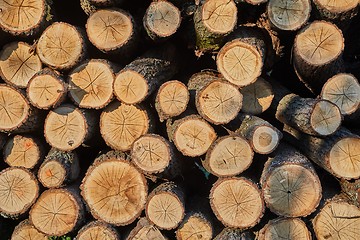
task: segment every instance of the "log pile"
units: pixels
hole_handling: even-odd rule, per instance
[[[355,239],[360,239],[360,83],[360,48],[358,31],[360,27],[359,0],[135,0],[131,1],[119,0],[0,0],[0,214],[0,239],[57,239],[63,237],[80,240],[164,240],[169,239],[190,240]]]

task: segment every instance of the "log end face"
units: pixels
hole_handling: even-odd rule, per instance
[[[213,235],[213,230],[211,224],[202,217],[196,214],[192,214],[187,220],[183,222],[176,232],[176,236],[177,240],[185,240],[189,239],[196,240],[211,240]]]
[[[48,240],[49,237],[46,235],[37,230],[28,220],[25,220],[20,223],[20,224],[16,226],[13,233],[11,237],[11,240],[22,240],[26,239],[33,240]]]
[[[149,89],[148,83],[146,79],[139,73],[129,69],[127,69],[120,72],[116,77],[114,83],[114,93],[118,100],[124,103],[129,104],[134,104],[138,103],[142,101],[147,97]]]
[[[325,136],[333,134],[340,126],[342,121],[342,116],[339,108],[334,104],[328,101],[322,100],[318,102],[317,102],[314,107],[310,117],[310,124],[316,133],[321,136]]]
[[[283,239],[283,238],[287,239],[291,239],[312,240],[311,235],[305,224],[301,219],[297,218],[278,218],[280,219],[271,220],[260,232],[259,236],[259,240],[270,240]]]
[[[52,188],[61,187],[63,184],[66,177],[66,171],[62,165],[58,162],[54,160],[49,160],[51,161],[44,162],[40,167],[38,173],[38,178],[44,187],[48,188]]]
[[[273,127],[263,125],[255,128],[251,141],[254,151],[260,154],[268,154],[274,151],[277,147],[282,137],[282,135],[278,130]]]
[[[359,1],[357,0],[348,0],[344,1],[340,0],[329,1],[325,0],[314,0],[314,3],[319,7],[317,8],[325,9],[330,12],[335,13],[340,13],[349,11],[358,7]]]
[[[98,240],[119,240],[120,238],[118,234],[114,228],[107,224],[102,222],[96,221],[94,221],[87,224],[83,227],[79,231],[76,237],[77,240],[87,240],[91,239]]]

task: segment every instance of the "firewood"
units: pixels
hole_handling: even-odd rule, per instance
[[[32,207],[30,211],[29,218],[30,222],[40,231],[50,236],[61,236],[77,229],[81,225],[84,220],[84,207],[81,199],[75,188],[59,189],[51,189],[44,191],[36,202]]]
[[[127,240],[167,240],[156,226],[152,225],[146,218],[140,218],[140,219],[137,223],[136,227],[130,232],[126,239]]]
[[[58,106],[63,103],[66,98],[67,91],[68,87],[64,80],[57,72],[52,70],[48,68],[45,68],[38,72],[30,79],[26,90],[29,101],[34,107],[47,110],[51,108],[54,108]]]
[[[256,225],[260,220],[263,215],[265,208],[263,198],[261,193],[257,186],[249,180],[243,177],[239,178],[232,177],[234,178],[220,178],[213,186],[210,192],[210,201],[211,207],[218,220],[228,227],[245,229]]]
[[[302,220],[298,218],[276,218],[278,219],[271,220],[261,229],[258,235],[258,240],[266,240],[289,239],[297,239],[310,240],[312,239],[311,234],[307,228],[306,224]]]
[[[232,228],[225,228],[213,239],[216,240],[254,240],[255,238],[254,234],[245,231],[245,233],[242,229]]]
[[[241,173],[247,169],[251,165],[253,158],[254,153],[249,143],[245,139],[238,135],[233,134],[224,136],[217,139],[210,147],[206,154],[206,156],[202,163],[205,169],[216,176],[220,177],[224,177],[235,176]]]
[[[47,155],[44,161],[41,165],[38,171],[38,179],[44,187],[49,188],[56,188],[61,187],[77,179],[80,171],[79,164],[79,160],[76,152],[66,152],[60,151],[54,148],[53,147]]]
[[[183,221],[179,227],[176,232],[176,239],[179,240],[211,240],[213,235],[213,229],[212,225],[207,216],[206,216],[200,212],[194,212],[196,213],[191,213],[186,215]]]
[[[48,236],[44,234],[39,231],[30,223],[28,219],[26,219],[18,224],[15,228],[11,237],[11,240],[22,240],[26,239],[27,240],[48,240]]]
[[[360,180],[358,179],[354,181],[348,181],[343,179],[342,178],[340,182],[342,191],[348,199],[349,201],[350,202],[358,207],[360,207]]]
[[[183,219],[185,213],[184,198],[184,194],[183,190],[179,186],[172,182],[166,182],[156,187],[149,195],[146,205],[145,210],[146,215],[149,221],[160,229],[164,229],[168,230],[177,228]]]
[[[163,40],[169,37],[175,33],[179,27],[181,22],[181,14],[179,9],[174,5],[170,2],[165,0],[161,0],[159,1],[154,1],[150,4],[145,13],[143,19],[143,24],[146,31],[149,37],[154,40]]]
[[[322,188],[317,174],[312,164],[305,156],[289,145],[279,145],[278,150],[274,158],[269,158],[265,164],[261,178],[261,184],[265,202],[267,206],[271,211],[280,216],[291,217],[295,217],[306,216],[315,211],[322,197]]]
[[[18,218],[25,214],[35,202],[39,194],[39,186],[38,182],[33,174],[28,170],[24,168],[18,167],[12,167],[4,169],[0,173],[0,215],[7,218]]]
[[[43,160],[45,156],[45,148],[44,143],[37,138],[36,137],[20,135],[14,135],[7,141],[4,147],[3,154],[4,161],[10,166],[15,167],[15,166],[19,167],[23,167],[29,169],[31,169],[40,164]]]
[[[115,228],[114,229],[111,225],[98,221],[92,221],[87,224],[80,229],[75,239],[78,240],[90,240],[88,239],[95,240],[120,240],[120,236]]]
[[[101,155],[94,161],[93,165],[89,167],[80,187],[82,196],[90,210],[94,218],[116,226],[121,226],[130,224],[140,215],[145,206],[147,195],[147,183],[144,176],[131,164],[124,159],[123,155],[113,151]]]
[[[47,27],[40,37],[37,43],[36,47],[36,51],[41,61],[46,65],[52,68],[59,70],[67,70],[73,67],[81,61],[85,56],[85,40],[84,35],[80,29],[67,23],[61,22],[56,22],[51,25]]]
[[[25,89],[31,77],[35,75],[42,68],[42,64],[37,54],[31,51],[31,46],[24,42],[11,42],[3,47],[0,53],[0,75],[5,82],[16,87]],[[1,10],[1,4],[0,7]]]

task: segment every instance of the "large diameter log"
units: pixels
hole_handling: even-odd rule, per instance
[[[210,204],[212,209],[218,220],[228,227],[246,229],[255,226],[260,220],[263,215],[265,208],[263,198],[261,192],[256,185],[246,178],[220,178],[213,186],[210,193]]]
[[[213,239],[216,240],[254,240],[255,238],[254,234],[248,231],[245,231],[245,232],[241,229],[234,228],[230,228],[226,227]]]
[[[81,228],[74,240],[120,240],[120,236],[116,229],[110,225],[102,222],[100,221],[92,221]]]
[[[191,213],[186,215],[183,221],[176,231],[176,239],[179,240],[211,240],[213,235],[213,228],[211,223],[208,218],[208,216],[206,216],[200,212],[194,212],[196,213]]]
[[[306,216],[315,211],[320,202],[322,195],[322,188],[317,174],[310,161],[305,156],[289,145],[284,144],[279,146],[278,150],[274,158],[269,158],[264,167],[261,178],[261,183],[265,201],[267,206],[271,211],[280,216],[291,217],[295,217]]]
[[[81,225],[84,220],[84,207],[81,198],[75,189],[70,188],[64,189],[58,188],[60,189],[50,189],[43,192],[37,201],[30,210],[29,219],[32,224],[40,231],[50,236],[61,236],[77,229]]]
[[[140,219],[135,227],[129,234],[126,239],[127,240],[167,240],[156,226],[152,225],[146,218],[140,218]]]
[[[33,174],[28,170],[24,168],[18,167],[11,167],[5,169],[0,172],[0,215],[7,218],[17,218],[26,213],[35,202],[38,197],[39,193],[39,186],[38,182]]]
[[[300,131],[310,135],[319,136],[325,136],[333,134],[340,126],[342,121],[342,116],[340,110],[336,105],[329,101],[325,100],[307,98],[303,98],[295,94],[289,94],[282,98],[277,107],[276,113],[275,117],[281,122],[295,128]]]
[[[23,239],[30,240],[48,240],[49,238],[46,234],[42,233],[35,228],[29,221],[30,220],[26,219],[18,224],[15,228],[13,232],[10,240],[25,240]]]
[[[258,240],[277,240],[279,239],[310,240],[312,239],[311,234],[308,229],[305,223],[301,219],[297,218],[276,218],[278,219],[271,220],[261,229],[258,235]]]
[[[300,132],[288,126],[284,126],[283,132],[286,139],[296,146],[310,159],[336,177],[347,179],[356,179],[360,177],[360,163],[359,159],[360,139],[358,135],[353,134],[348,130],[344,128],[341,128],[332,135],[325,138],[314,137]]]
[[[314,22],[302,29],[297,35],[294,42],[293,53],[293,62],[295,70],[298,76],[312,92],[316,93],[316,94],[320,92],[323,85],[329,78],[338,73],[343,71],[343,64],[342,55],[344,47],[344,39],[341,30],[331,23],[323,21],[314,21]]]
[[[197,55],[200,56],[205,52],[209,52],[214,51],[219,49],[223,43],[224,37],[234,30],[237,20],[237,8],[235,2],[232,0],[206,0],[198,7],[194,14],[194,22],[196,34],[196,45]]]
[[[89,167],[80,187],[82,196],[91,212],[94,218],[116,226],[121,226],[130,224],[140,215],[145,206],[147,197],[147,183],[144,176],[131,164],[127,161],[123,159],[122,155],[112,151],[105,154],[101,155],[94,161],[93,165]]]
[[[67,70],[73,67],[81,61],[85,55],[85,40],[82,31],[76,27],[64,22],[56,22],[51,25],[47,27],[40,37],[37,43],[36,47],[36,51],[41,61],[46,65],[52,68],[59,70]]]
[[[11,42],[3,47],[0,53],[0,75],[3,80],[7,83],[16,87],[21,88],[26,88],[29,81],[37,72],[41,70],[42,64],[39,58],[30,45],[24,42]]]
[[[149,195],[146,205],[145,210],[146,215],[149,221],[160,229],[164,229],[169,230],[177,228],[183,219],[185,212],[185,196],[183,190],[179,186],[172,182],[166,182],[156,187]]]

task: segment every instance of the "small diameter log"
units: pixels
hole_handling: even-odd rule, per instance
[[[15,219],[26,213],[29,209],[35,202],[38,197],[39,193],[39,186],[38,182],[33,174],[28,170],[24,168],[16,167],[11,167],[5,169],[0,172],[0,215],[6,218],[11,218]]]
[[[73,189],[63,189],[51,189],[47,190],[42,193],[37,201],[33,206],[30,211],[29,218],[30,222],[40,231],[50,236],[61,236],[66,234],[77,229],[82,223],[84,219],[84,207],[81,198],[77,192]]]
[[[276,218],[278,219],[271,220],[261,229],[258,235],[257,239],[262,240],[273,240],[284,239],[305,240],[312,240],[311,234],[307,228],[305,223],[301,219],[297,218]]]
[[[0,76],[5,82],[18,88],[26,88],[29,81],[37,72],[41,70],[42,64],[38,56],[35,54],[30,45],[24,42],[13,42],[8,44],[3,47],[0,53]],[[1,8],[1,2],[0,4],[0,10]]]
[[[74,152],[65,152],[52,148],[41,165],[38,171],[38,179],[44,187],[49,188],[57,188],[69,183],[77,179],[80,171],[79,164],[79,160],[77,154]]]
[[[75,149],[88,140],[92,137],[96,122],[95,116],[92,115],[92,112],[88,112],[84,110],[81,110],[72,105],[68,104],[65,104],[55,109],[50,111],[46,118],[44,128],[44,135],[47,142],[53,147],[63,151],[70,151]]]
[[[360,136],[353,134],[348,130],[344,128],[341,128],[332,135],[325,138],[316,137],[304,134],[288,126],[284,126],[283,132],[286,139],[296,146],[310,159],[336,177],[347,179],[356,179],[360,177],[360,163],[359,159],[360,153]]]
[[[336,26],[329,22],[321,21],[314,21],[309,25],[302,29],[297,35],[294,42],[293,53],[293,63],[295,71],[300,79],[314,93],[319,93],[323,85],[329,78],[338,73],[343,71],[343,64],[342,55],[344,47],[344,41],[342,33]]]
[[[261,178],[261,183],[265,201],[267,206],[271,211],[280,216],[293,217],[307,216],[313,212],[319,204],[322,194],[322,190],[320,181],[310,161],[303,155],[294,148],[289,145],[284,144],[279,147],[275,157],[273,158],[269,158],[264,167]]]
[[[150,125],[150,120],[148,115],[146,111],[134,105],[130,105],[122,104],[118,101],[114,101],[105,108],[100,117],[100,130],[101,134],[107,145],[116,150],[126,151],[131,149],[131,147],[135,140],[148,132]]]
[[[81,61],[85,55],[85,40],[81,30],[76,27],[64,22],[56,22],[51,25],[47,27],[40,37],[37,43],[36,47],[36,51],[41,61],[46,65],[52,68],[59,70],[67,70],[73,67]]]
[[[58,106],[66,99],[67,89],[67,85],[61,76],[57,72],[52,70],[48,68],[46,68],[36,73],[32,78],[31,78],[29,82],[26,90],[29,101],[34,107],[47,110],[51,108],[54,108]]]
[[[254,234],[253,234],[249,232],[245,232],[241,229],[231,228],[225,228],[213,239],[216,240],[254,240],[255,238]]]
[[[18,224],[15,228],[13,232],[10,240],[48,240],[49,238],[48,236],[44,234],[39,231],[30,223],[28,219],[26,219]]]
[[[177,228],[183,219],[185,214],[184,197],[184,193],[182,189],[173,182],[166,182],[158,186],[150,193],[146,203],[145,212],[147,217],[150,222],[155,225],[160,229],[164,229],[169,230]]]
[[[172,3],[165,0],[158,1],[154,1],[150,4],[145,13],[143,19],[143,24],[146,31],[149,37],[153,40],[161,40],[165,39],[169,37],[175,33],[179,27],[181,22],[181,14],[179,9],[174,5]]]
[[[360,209],[354,205],[350,204],[345,201],[338,200],[334,200],[328,202],[315,217],[312,222],[315,233],[317,239],[322,240],[349,239],[360,239]]]
[[[305,25],[308,21],[310,16],[311,8],[311,1],[307,0],[287,1],[279,0],[269,0],[267,7],[267,16],[270,22],[271,26],[277,30],[290,31],[295,31],[299,29]]]
[[[146,218],[140,218],[140,219],[137,223],[136,227],[131,231],[126,239],[127,240],[167,240],[156,226],[152,225]]]
[[[242,122],[240,126],[235,132],[239,134],[248,140],[252,149],[257,153],[262,154],[268,154],[272,152],[276,149],[282,138],[282,133],[275,127],[268,122],[258,117],[249,115],[245,115],[241,114]]]
[[[134,20],[132,16],[127,12],[123,10],[119,9],[100,9],[91,14],[88,19],[86,25],[86,31],[90,42],[97,48],[101,51],[106,53],[115,54],[121,54],[123,59],[129,57],[135,49],[137,45],[137,28]]]
[[[247,169],[251,165],[253,158],[254,153],[249,143],[243,138],[237,135],[227,135],[219,138],[211,145],[206,154],[205,160],[202,161],[202,164],[207,171],[216,176],[220,177],[224,177],[235,176],[241,173]]]
[[[237,21],[237,8],[235,2],[232,0],[206,0],[197,9],[194,14],[194,22],[196,34],[196,55],[201,56],[205,52],[211,52],[219,49],[223,43],[225,36],[232,32],[236,25]]]
[[[205,154],[211,145],[217,137],[216,133],[212,126],[204,120],[198,115],[190,115],[175,121],[172,125],[169,120],[167,123],[167,129],[168,135],[170,140],[173,141],[178,150],[185,156],[195,157]]]
[[[75,238],[75,240],[120,240],[120,236],[115,228],[108,224],[104,223],[100,221],[92,221],[81,228]]]
[[[332,134],[337,131],[341,124],[342,120],[342,116],[339,108],[333,103],[327,100],[316,99],[308,98],[303,98],[295,94],[289,94],[282,98],[277,107],[275,118],[283,123],[295,128],[300,131],[310,135],[319,136],[327,136]]]
[[[243,177],[239,178],[220,178],[213,186],[210,193],[210,204],[212,209],[218,220],[228,227],[246,229],[255,226],[260,220],[263,215],[265,208],[263,198],[261,193],[257,186],[249,180]]]
[[[320,98],[323,99],[328,100],[332,102],[338,106],[340,110],[343,115],[350,115],[355,112],[360,108],[360,85],[357,79],[351,74],[342,73],[334,76],[328,80],[324,85],[320,94]]]
[[[177,65],[175,61],[176,56],[175,51],[175,47],[171,45],[164,45],[160,48],[152,49],[126,66],[116,75],[114,83],[114,93],[118,100],[127,104],[136,104],[141,102],[157,89],[161,83],[171,79],[177,71]]]
[[[144,176],[132,165],[128,161],[124,160],[123,156],[116,152],[112,151],[99,156],[89,168],[84,178],[80,187],[82,196],[90,210],[90,211],[94,218],[116,226],[123,226],[132,223],[141,213],[145,206],[147,197],[147,183]]]
[[[176,239],[179,240],[211,240],[213,235],[213,228],[211,223],[205,215],[199,212],[195,212],[187,215],[186,216],[184,220],[181,224],[176,232]]]
[[[175,80],[171,80],[173,81],[168,81],[164,83],[160,86],[156,96],[155,103],[155,107],[157,111],[160,121],[162,122],[167,119],[178,116],[186,110],[190,98],[190,94],[186,86],[182,82]]]
[[[111,67],[108,61],[100,59],[93,59],[85,62],[81,64],[70,72],[69,77],[69,95],[72,100],[75,104],[81,108],[86,108],[99,109],[103,108],[112,100],[113,94],[113,84],[115,76]]]
[[[21,133],[30,132],[39,129],[42,124],[41,121],[43,120],[41,115],[36,109],[31,106],[25,96],[21,92],[14,88],[8,85],[0,84],[0,132],[4,132]]]
[[[243,97],[241,112],[253,115],[257,115],[262,113],[266,111],[271,105],[272,101],[274,97],[274,93],[271,84],[269,83],[260,76],[255,82],[240,89],[240,93],[244,96]]]
[[[28,169],[32,169],[41,162],[42,162],[45,156],[45,152],[44,145],[41,141],[34,137],[29,136],[15,135],[10,138],[6,143],[3,150],[3,158],[6,163],[10,166],[15,167],[23,167]]]

